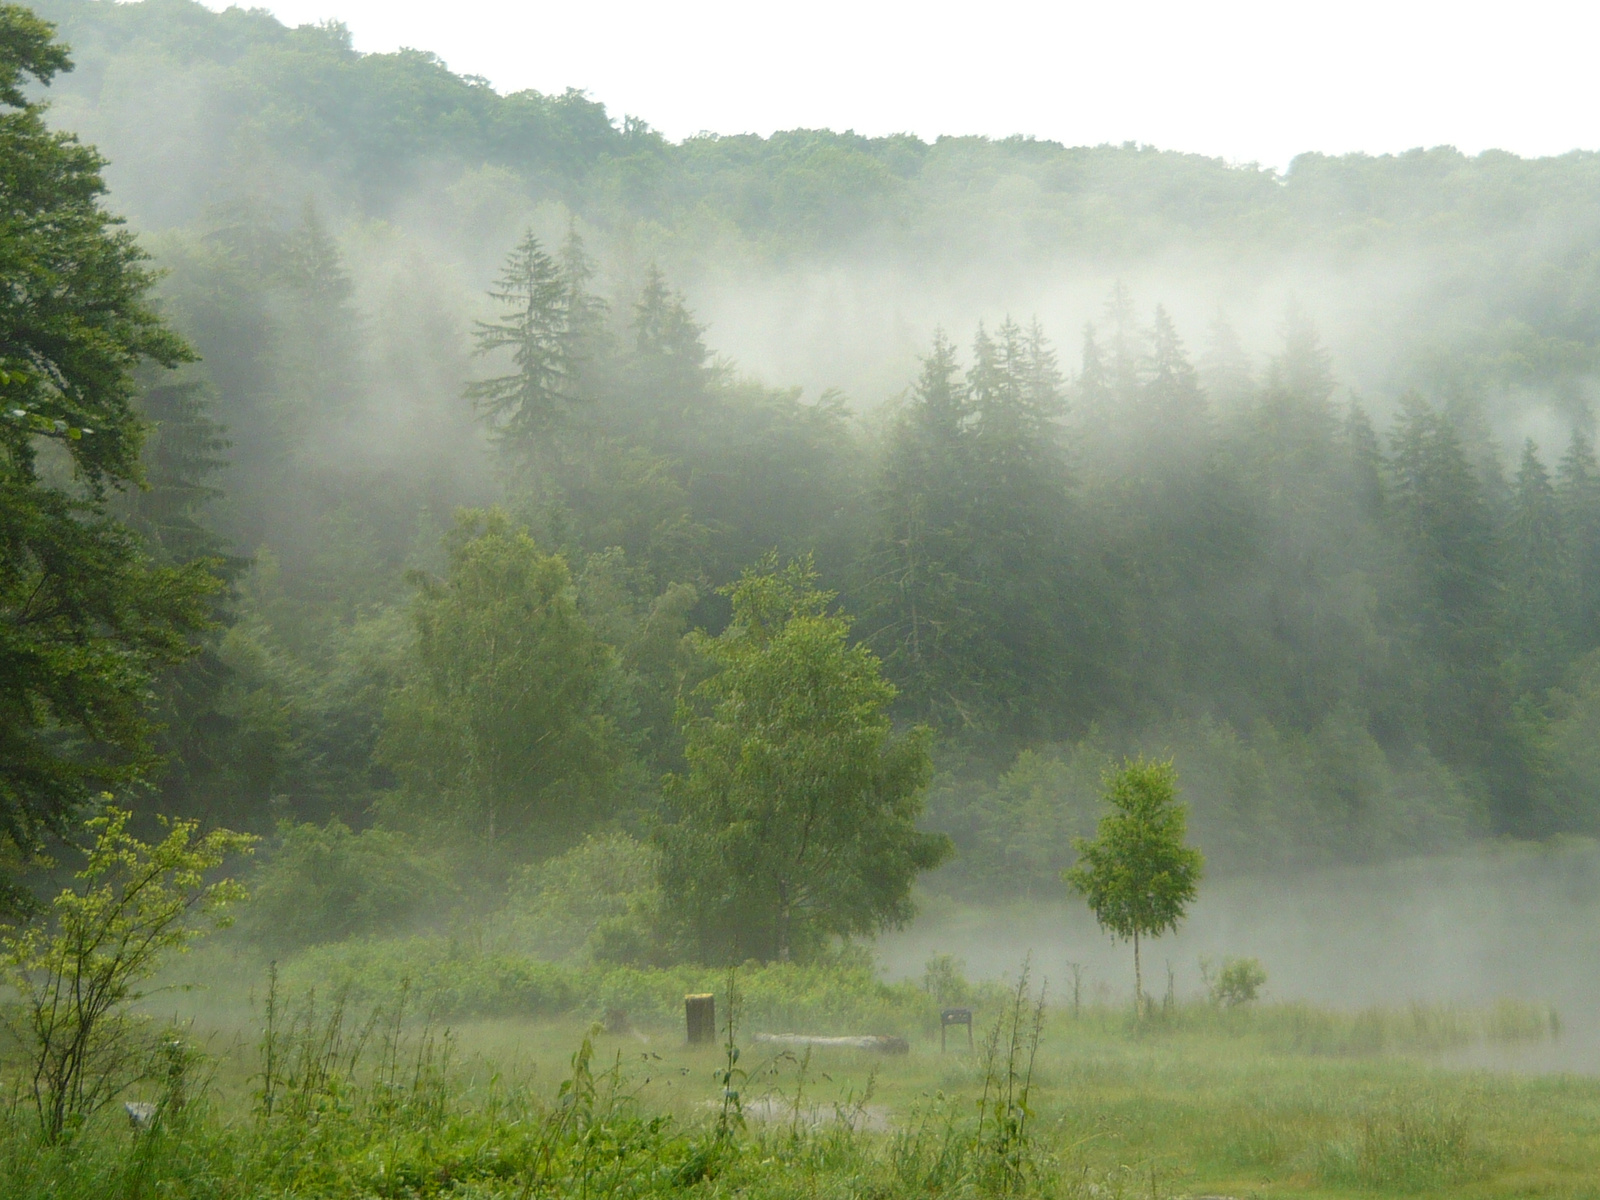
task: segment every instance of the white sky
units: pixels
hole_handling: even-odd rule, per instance
[[[382,51],[408,45],[437,52],[455,71],[487,77],[499,90],[583,88],[619,116],[637,114],[674,139],[702,130],[763,133],[803,126],[885,133],[1031,134],[1073,144],[1129,141],[1281,166],[1301,150],[1385,152],[1448,142],[1470,153],[1494,146],[1532,156],[1600,146],[1596,45],[1600,6],[1593,3],[1361,0],[1316,5],[1248,0],[1080,4],[1006,0],[964,4],[819,0],[789,5],[719,0],[537,4],[516,0],[267,0],[265,5],[289,25],[330,18],[348,23],[358,49]]]

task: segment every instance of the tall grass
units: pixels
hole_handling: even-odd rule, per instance
[[[1401,1193],[1424,1191],[1468,1182],[1482,1175],[1489,1163],[1473,1137],[1466,1113],[1430,1106],[1417,1108],[1391,1107],[1365,1115],[1349,1137],[1329,1143],[1317,1158],[1316,1173],[1320,1180],[1331,1185]]]
[[[705,1197],[1007,1197],[1170,1196],[1195,1161],[1216,1161],[1218,1170],[1301,1178],[1321,1188],[1401,1193],[1481,1182],[1495,1167],[1476,1111],[1435,1080],[1406,1092],[1371,1085],[1343,1097],[1337,1079],[1397,1068],[1364,1066],[1377,1051],[1451,1047],[1461,1038],[1550,1036],[1548,1010],[1506,1004],[1483,1012],[1418,1007],[1342,1015],[1289,1004],[1224,1010],[1182,1003],[1137,1025],[1126,1011],[1081,1006],[1048,1010],[1025,974],[1008,991],[986,990],[977,1003],[985,1031],[978,1052],[936,1056],[930,1041],[884,1067],[885,1092],[858,1057],[745,1059],[740,1042],[764,1020],[830,1014],[851,1022],[881,1003],[890,1017],[915,1021],[931,997],[916,987],[876,991],[847,967],[834,968],[741,970],[720,1054],[679,1046],[677,1033],[645,1044],[625,1035],[584,1037],[568,1019],[577,1047],[559,1080],[504,1069],[461,1050],[424,986],[404,983],[371,1001],[372,980],[267,981],[253,1031],[219,1047],[209,1066],[192,1042],[177,1052],[153,1123],[137,1130],[117,1113],[104,1113],[65,1145],[47,1145],[18,1102],[0,1108],[0,1196],[8,1200],[351,1200]],[[723,998],[731,994],[726,976],[647,972],[593,977],[671,992],[676,1026],[683,992],[711,984]],[[1194,1080],[1238,1070],[1238,1063],[1256,1063],[1243,1093],[1214,1092],[1219,1112],[1207,1114],[1190,1095]],[[838,1096],[830,1110],[811,1099],[820,1079]],[[1257,1086],[1283,1086],[1281,1102],[1257,1103]],[[15,1096],[15,1063],[0,1065],[0,1076]],[[1170,1070],[1181,1083],[1156,1083],[1155,1070]]]
[[[1142,1022],[1134,1023],[1126,1010],[1103,1008],[1084,1009],[1081,1020],[1124,1027],[1145,1037],[1204,1034],[1250,1040],[1267,1052],[1297,1055],[1370,1056],[1402,1053],[1434,1055],[1475,1045],[1539,1042],[1559,1037],[1562,1027],[1559,1015],[1553,1007],[1506,999],[1486,1008],[1416,1002],[1396,1007],[1372,1006],[1354,1010],[1329,1009],[1303,1002],[1253,1004],[1226,1008],[1202,1001],[1180,1002],[1154,1009]]]

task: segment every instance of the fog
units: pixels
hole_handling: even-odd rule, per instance
[[[604,823],[646,839],[658,814],[660,777],[683,766],[670,715],[696,668],[646,645],[647,618],[680,586],[698,589],[677,615],[716,632],[728,615],[715,591],[772,548],[815,560],[902,692],[896,727],[926,722],[939,733],[937,824],[986,891],[931,876],[915,923],[877,943],[887,973],[914,978],[932,951],[956,953],[981,977],[1012,971],[1027,954],[1059,991],[1070,960],[1107,996],[1126,996],[1132,966],[1078,905],[1035,898],[1092,823],[1098,769],[1125,752],[1175,755],[1217,868],[1182,930],[1149,946],[1150,990],[1196,991],[1200,956],[1258,956],[1275,997],[1344,1005],[1521,997],[1557,1005],[1591,1066],[1600,1065],[1600,851],[1572,839],[1600,834],[1596,592],[1600,544],[1575,432],[1591,431],[1598,346],[1594,155],[1535,160],[1441,149],[1386,157],[1303,155],[1281,172],[1129,146],[1070,147],[1024,139],[863,139],[820,131],[670,141],[577,95],[504,97],[422,55],[360,56],[337,29],[286,29],[261,13],[61,0],[44,6],[74,43],[80,66],[52,89],[52,120],[105,152],[110,195],[163,273],[156,295],[205,360],[194,369],[232,443],[206,520],[229,552],[253,558],[219,653],[233,673],[210,700],[229,746],[194,755],[217,775],[171,803],[267,832],[277,818],[426,831],[433,812],[378,745],[417,666],[412,569],[445,570],[440,540],[458,508],[503,504],[570,568],[584,618],[607,639],[606,720],[621,730]],[[584,353],[583,435],[508,451],[462,393],[510,361],[474,356],[474,331],[507,311],[488,294],[525,234],[553,255],[577,238],[594,270],[573,285],[606,309]],[[938,496],[902,494],[936,456],[918,459],[919,374],[942,330],[969,415],[946,431],[973,474],[945,478],[962,544],[948,565],[952,665],[910,661],[888,562]],[[1008,321],[1040,324],[1048,345],[1009,334],[1013,393],[1042,388],[1024,484],[986,447],[982,347]],[[588,832],[575,822],[517,847],[483,874],[489,891]],[[1083,358],[1086,330],[1108,355],[1119,288],[1132,300],[1123,378],[1106,384]],[[1249,360],[1231,395],[1211,375],[1216,325],[1231,327]],[[660,300],[681,341],[653,345],[638,315],[659,267]],[[1559,525],[1548,563],[1530,559],[1531,531]],[[1159,305],[1183,343],[1160,345]],[[1542,457],[1518,474],[1524,438]]]
[[[1474,1049],[1474,1061],[1531,1070],[1600,1071],[1600,850],[1589,844],[1537,848],[1499,847],[1467,855],[1403,860],[1379,866],[1317,870],[1289,879],[1238,878],[1209,885],[1179,932],[1142,943],[1146,990],[1159,999],[1165,992],[1169,967],[1178,1000],[1205,994],[1199,960],[1255,956],[1269,974],[1265,995],[1272,1000],[1300,1000],[1350,1009],[1418,1002],[1481,1006],[1507,999],[1554,1005],[1564,1026],[1558,1042],[1505,1050]],[[921,980],[924,963],[936,952],[956,955],[974,978],[1013,978],[1023,962],[1045,979],[1057,1005],[1070,1003],[1073,963],[1080,964],[1083,1002],[1128,1002],[1132,992],[1132,949],[1100,932],[1083,903],[1066,900],[986,909],[954,906],[934,898],[908,929],[881,938],[875,947],[888,977]]]

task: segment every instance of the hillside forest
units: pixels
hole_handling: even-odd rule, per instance
[[[262,835],[254,935],[285,947],[394,931],[548,887],[564,872],[610,881],[601,920],[548,916],[536,933],[558,954],[584,938],[619,962],[666,954],[650,898],[665,887],[705,960],[802,956],[910,917],[911,885],[971,898],[1061,894],[1073,837],[1094,831],[1102,771],[1125,756],[1172,758],[1212,875],[1278,872],[1448,850],[1482,839],[1600,835],[1600,480],[1592,400],[1600,334],[1600,155],[1302,156],[1284,173],[1133,145],[1072,148],[1028,139],[872,137],[818,130],[669,139],[580,92],[500,94],[421,51],[361,55],[339,25],[287,28],[261,10],[212,11],[188,0],[38,0],[35,18],[7,13],[6,136],[59,167],[59,262],[114,321],[91,328],[19,284],[0,305],[0,676],[0,862],[14,906],[51,876],[47,856],[107,794],[149,829],[161,815]],[[753,779],[839,778],[882,799],[882,822],[852,830],[857,885],[826,920],[791,926],[786,898],[759,937],[736,928],[737,878],[784,870],[721,804]],[[726,740],[760,700],[767,734],[791,720],[797,677],[849,712],[814,743],[768,738],[761,763]],[[0,273],[21,280],[46,229],[12,213],[0,226]],[[46,186],[7,151],[8,194]],[[67,367],[47,378],[25,352],[43,344]]]

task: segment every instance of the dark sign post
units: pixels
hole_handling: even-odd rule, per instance
[[[969,1050],[973,1049],[972,1012],[971,1008],[943,1008],[941,1012],[941,1052],[945,1052],[947,1029],[952,1026],[965,1026],[968,1034]]]
[[[692,1045],[703,1044],[713,1044],[716,1040],[716,1028],[714,994],[713,993],[685,995],[685,1006],[688,1043]]]

